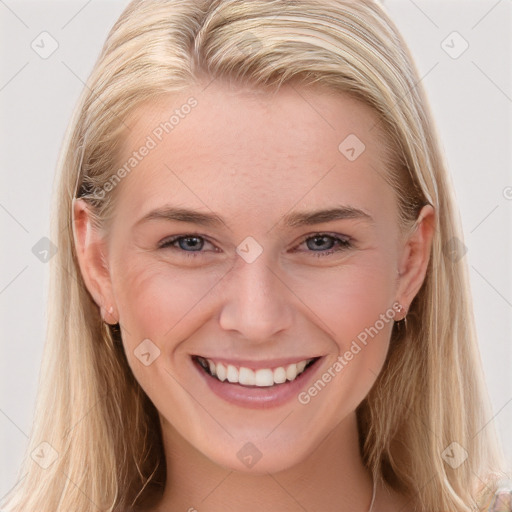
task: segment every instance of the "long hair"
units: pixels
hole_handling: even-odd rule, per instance
[[[130,3],[112,28],[75,109],[64,140],[58,165],[59,178],[54,194],[51,235],[59,250],[52,260],[47,333],[31,435],[17,485],[8,496],[3,511],[78,512],[121,511],[138,506],[162,492],[166,474],[164,453],[157,411],[132,374],[125,357],[119,330],[102,322],[99,309],[84,285],[74,247],[72,209],[74,197],[82,197],[92,205],[96,222],[101,226],[114,207],[113,194],[96,194],[115,173],[122,136],[130,128],[126,122],[130,113],[145,103],[208,80],[223,79],[261,89],[276,90],[285,83],[322,86],[356,98],[373,108],[393,157],[386,170],[386,178],[397,194],[401,230],[413,230],[420,206],[430,203],[436,211],[435,232],[425,281],[410,306],[405,329],[394,324],[386,364],[370,392],[356,410],[363,460],[375,476],[422,505],[414,510],[459,512],[483,509],[495,487],[503,462],[491,418],[476,336],[466,260],[456,250],[464,242],[458,211],[426,98],[408,48],[382,7],[372,0],[136,0]],[[455,452],[463,464],[449,464]]]

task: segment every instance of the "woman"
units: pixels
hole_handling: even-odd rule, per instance
[[[508,488],[502,488],[503,464],[493,431],[479,360],[465,261],[456,251],[463,234],[426,100],[405,44],[380,6],[373,1],[141,0],[131,2],[113,28],[79,102],[62,153],[54,225],[59,251],[53,269],[51,316],[34,427],[22,481],[8,501],[6,511],[127,511],[209,510],[428,511],[512,510]]]

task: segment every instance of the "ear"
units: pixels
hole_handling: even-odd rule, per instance
[[[106,242],[92,222],[93,216],[90,206],[82,199],[74,199],[73,204],[73,228],[76,251],[79,265],[86,287],[101,311],[101,315],[106,322],[113,324],[117,323],[117,309],[112,291],[111,279],[106,257]]]
[[[426,205],[421,210],[412,233],[408,235],[404,244],[398,270],[399,275],[398,279],[399,283],[398,294],[400,303],[404,306],[407,313],[411,303],[421,287],[424,281],[428,265],[435,227],[435,211],[431,205]]]

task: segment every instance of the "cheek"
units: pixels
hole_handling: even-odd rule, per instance
[[[355,337],[366,328],[375,324],[382,314],[393,315],[394,311],[391,307],[395,299],[396,287],[393,271],[393,265],[385,261],[375,252],[373,256],[369,254],[361,258],[355,263],[326,272],[317,274],[313,281],[305,279],[297,284],[297,292],[314,313],[318,316],[325,329],[339,344],[342,349],[347,341]]]
[[[333,384],[328,384],[334,402],[339,401],[339,415],[356,407],[367,394],[381,370],[387,355],[391,333],[394,321],[395,311],[392,306],[395,300],[395,282],[391,260],[387,262],[375,253],[374,257],[359,260],[357,264],[340,269],[316,279],[314,283],[303,289],[302,296],[307,297],[307,303],[318,318],[314,321],[325,330],[333,341],[331,353],[324,369],[328,374],[324,378]]]
[[[145,257],[134,258],[123,262],[113,283],[120,314],[120,320],[128,334],[130,343],[136,343],[143,339],[148,338],[159,344],[165,339],[167,344],[169,339],[182,339],[184,328],[187,323],[187,316],[196,316],[201,309],[202,300],[207,300],[208,293],[214,293],[216,285],[221,281],[223,272],[216,270],[205,270],[177,268],[163,262],[151,262]]]
[[[178,269],[166,263],[150,261],[146,258],[126,258],[118,268],[113,279],[114,291],[119,308],[123,342],[128,362],[137,380],[147,394],[153,399],[159,399],[164,388],[170,392],[164,398],[170,403],[158,404],[165,409],[171,402],[181,407],[190,406],[187,395],[179,384],[187,370],[175,362],[183,355],[178,353],[180,348],[207,319],[208,313],[204,307],[208,300],[208,295],[215,292],[216,285],[220,282],[225,271]],[[143,363],[142,354],[149,352],[151,360],[147,366]]]

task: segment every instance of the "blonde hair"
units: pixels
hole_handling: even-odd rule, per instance
[[[51,262],[49,318],[33,427],[18,486],[7,496],[4,511],[86,512],[117,511],[142,504],[161,491],[165,481],[165,462],[157,411],[134,378],[123,351],[119,330],[103,324],[98,308],[83,283],[73,243],[72,210],[74,196],[84,197],[95,209],[99,226],[113,208],[112,193],[100,198],[93,192],[107,181],[116,169],[121,136],[127,128],[126,121],[133,109],[160,96],[182,91],[208,77],[273,90],[286,83],[323,86],[355,97],[372,107],[387,137],[391,154],[387,179],[395,189],[400,208],[400,226],[413,230],[420,206],[430,203],[436,211],[435,232],[426,279],[409,309],[406,329],[394,326],[387,361],[372,390],[357,410],[363,459],[375,476],[422,505],[416,510],[460,512],[483,508],[494,490],[503,464],[493,425],[484,384],[474,324],[466,260],[454,258],[448,247],[464,240],[450,182],[424,93],[407,46],[379,4],[369,0],[214,0],[136,0],[130,3],[113,27],[80,98],[63,143],[52,220],[52,238],[59,250]],[[44,442],[49,443],[59,457],[45,470],[29,455]],[[454,469],[443,460],[443,452],[455,441],[467,452],[467,461]]]

